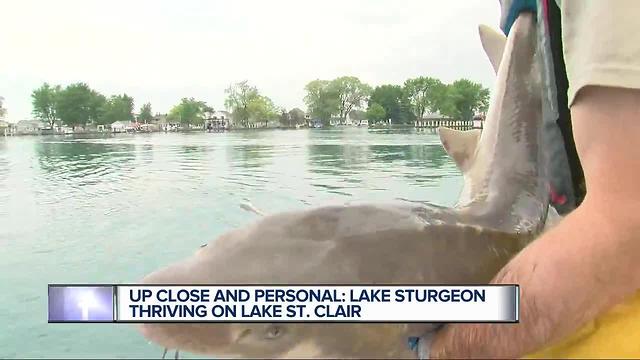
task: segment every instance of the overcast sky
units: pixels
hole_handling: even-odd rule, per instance
[[[477,25],[483,23],[497,28],[499,19],[499,0],[293,0],[289,1],[271,0],[130,0],[54,0],[0,0],[0,96],[4,97],[9,121],[31,118],[31,91],[45,82],[62,85],[82,81],[106,95],[125,93],[134,96],[136,112],[144,102],[151,102],[154,112],[166,112],[183,97],[194,97],[207,102],[218,110],[224,108],[224,91],[231,83],[247,79],[279,106],[305,108],[303,101],[305,83],[316,78],[329,79],[344,75],[356,76],[373,86],[386,83],[401,84],[408,78],[424,75],[436,77],[448,83],[464,76],[492,88],[494,74],[479,41]]]

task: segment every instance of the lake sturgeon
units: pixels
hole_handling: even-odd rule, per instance
[[[265,215],[249,225],[230,231],[197,250],[193,256],[151,273],[142,280],[142,284],[403,284],[486,284],[517,253],[543,230],[548,208],[548,191],[541,137],[542,122],[541,89],[537,66],[535,19],[529,14],[522,14],[507,37],[485,26],[478,28],[484,48],[497,73],[497,79],[483,130],[459,131],[441,128],[439,133],[444,147],[464,175],[464,186],[457,204],[451,208],[415,202],[349,204],[342,206],[329,206]],[[263,358],[412,358],[416,354],[407,347],[407,337],[424,334],[434,327],[430,324],[181,324],[139,324],[138,329],[149,340],[167,348],[220,357]]]

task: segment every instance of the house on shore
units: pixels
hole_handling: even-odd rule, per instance
[[[75,133],[79,134],[86,133],[93,133],[98,132],[98,130],[97,125],[96,125],[92,123],[88,123],[88,124],[72,126],[74,127],[70,128],[73,130],[69,133]],[[70,132],[65,132],[68,133]]]
[[[43,127],[42,122],[37,120],[19,120],[15,125],[16,134],[23,135],[39,135],[41,130]]]
[[[116,121],[111,124],[111,131],[114,133],[124,133],[130,131],[134,131],[136,128],[135,124],[129,121]]]
[[[125,132],[125,128],[126,126],[123,122],[119,121],[115,121],[117,122],[113,122],[110,126],[113,133],[118,133]]]
[[[215,111],[209,118],[205,119],[205,123],[204,125],[205,129],[210,130],[218,130],[222,129],[226,130],[231,128],[233,126],[232,115],[227,111]]]
[[[158,113],[149,120],[145,122],[140,120],[139,114],[133,113],[134,121],[130,122],[131,126],[128,130],[125,125],[125,131],[129,131],[134,130],[145,132],[153,132],[160,131],[160,127],[159,122],[161,116],[167,116]],[[125,124],[128,122],[124,122]]]
[[[324,126],[322,120],[318,119],[308,119],[308,127],[311,128],[323,128]]]
[[[363,117],[365,117],[364,111],[359,110],[355,110],[350,112],[343,118],[333,116],[328,119],[328,124],[323,123],[320,119],[313,117],[308,113],[305,114],[305,121],[306,125],[310,128],[318,128],[323,127],[326,125],[331,127],[338,126],[363,126],[365,127],[369,125],[369,121]]]
[[[149,131],[163,131],[167,132],[168,131],[176,131],[180,128],[180,123],[174,120],[170,120],[167,114],[156,113],[153,118],[148,124],[152,124],[154,126],[148,127]]]
[[[15,125],[4,120],[0,120],[0,135],[6,136],[13,135],[14,132],[15,134],[16,128],[15,130]]]

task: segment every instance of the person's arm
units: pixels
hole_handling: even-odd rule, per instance
[[[561,340],[586,323],[640,289],[640,90],[588,86],[579,91],[571,109],[575,142],[585,175],[587,195],[583,203],[552,229],[533,242],[509,262],[494,279],[493,283],[520,283],[521,295],[520,324],[452,324],[446,326],[435,335],[429,358],[458,358],[469,357],[492,358],[519,358]]]

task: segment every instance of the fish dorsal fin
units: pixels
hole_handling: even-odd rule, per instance
[[[460,170],[464,172],[468,169],[472,160],[478,144],[481,132],[479,129],[468,130],[466,131],[456,130],[444,127],[439,127],[438,132],[445,151],[451,156]]]
[[[500,65],[506,43],[506,36],[501,32],[486,25],[479,25],[479,33],[483,47],[496,73],[497,73]]]

